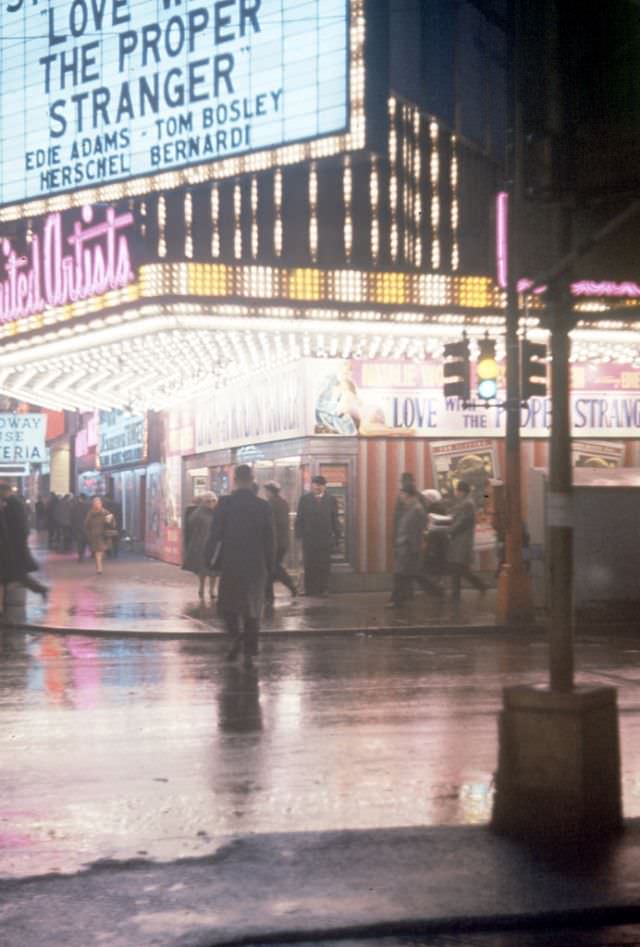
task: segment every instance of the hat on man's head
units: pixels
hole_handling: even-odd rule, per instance
[[[317,484],[322,486],[326,486],[327,482],[326,478],[321,475],[317,475],[312,478],[312,483]]]
[[[281,488],[279,482],[273,480],[265,482],[264,487],[265,489],[274,493],[279,493]]]

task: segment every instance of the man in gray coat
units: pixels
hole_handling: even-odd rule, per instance
[[[220,569],[219,608],[232,641],[226,658],[233,661],[243,649],[245,666],[250,667],[258,649],[258,639],[267,579],[273,571],[275,550],[272,514],[268,503],[255,495],[253,488],[253,472],[247,465],[239,465],[235,471],[235,490],[231,495],[222,497],[215,510],[205,551],[205,562],[210,563],[215,557],[216,567]]]
[[[459,501],[452,514],[452,521],[449,533],[449,543],[448,560],[452,576],[452,599],[455,606],[459,605],[461,593],[461,581],[463,577],[475,588],[482,593],[486,592],[486,586],[479,577],[472,573],[470,568],[473,558],[475,523],[475,507],[470,495],[470,486],[465,480],[459,480],[456,489],[456,496]]]

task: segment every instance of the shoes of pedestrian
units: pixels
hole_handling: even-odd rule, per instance
[[[226,662],[232,662],[236,660],[239,655],[240,651],[240,643],[234,643],[230,647],[225,654],[224,658]]]

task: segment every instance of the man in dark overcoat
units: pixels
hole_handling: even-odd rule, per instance
[[[275,560],[273,573],[267,584],[266,597],[267,604],[274,605],[274,585],[276,581],[282,583],[291,593],[292,597],[297,596],[297,589],[295,583],[283,565],[283,561],[289,547],[289,504],[280,494],[280,484],[276,481],[270,481],[265,484],[265,492],[267,496],[267,501],[272,511],[275,535]]]
[[[7,545],[2,558],[2,580],[5,586],[14,583],[18,583],[46,599],[48,594],[48,588],[29,575],[39,568],[30,551],[28,545],[29,530],[27,513],[22,499],[13,492],[10,484],[3,482],[0,486],[0,506],[2,514],[2,533],[0,540]]]
[[[295,527],[296,536],[301,540],[303,550],[305,595],[327,595],[328,590],[332,550],[340,537],[340,526],[336,499],[326,491],[326,479],[322,476],[315,476],[312,481],[311,492],[303,495],[299,502]]]
[[[466,481],[460,480],[456,487],[456,494],[457,504],[452,512],[452,518],[449,534],[448,562],[452,577],[452,600],[455,606],[459,606],[461,594],[461,581],[464,577],[470,584],[482,594],[486,593],[486,587],[483,581],[470,570],[473,559],[476,510],[473,501],[470,496],[470,486]]]
[[[231,639],[231,645],[227,655],[227,660],[234,660],[243,650],[245,666],[251,666],[253,657],[257,654],[260,625],[268,576],[273,572],[275,547],[272,514],[266,501],[256,496],[253,489],[253,472],[247,465],[239,465],[235,471],[235,490],[231,495],[222,497],[215,510],[205,551],[205,561],[210,564],[215,558],[216,569],[220,569],[219,610]]]

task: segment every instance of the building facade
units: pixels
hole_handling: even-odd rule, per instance
[[[259,480],[278,479],[293,510],[314,474],[323,473],[337,499],[344,529],[334,568],[337,587],[376,588],[391,569],[391,514],[401,471],[412,470],[421,486],[451,492],[458,478],[471,479],[478,507],[483,508],[487,481],[504,476],[502,407],[470,408],[442,394],[443,345],[467,333],[473,348],[489,332],[503,358],[505,296],[498,265],[496,199],[503,186],[506,102],[504,4],[407,0],[401,5],[355,0],[208,3],[189,14],[165,10],[156,22],[145,4],[116,11],[108,34],[94,26],[103,66],[66,20],[69,4],[57,4],[33,64],[35,88],[9,103],[7,74],[26,63],[3,64],[0,122],[22,103],[39,131],[10,135],[1,160],[17,162],[19,175],[6,168],[0,210],[4,270],[0,275],[0,394],[66,413],[70,432],[67,490],[114,493],[130,538],[150,555],[179,563],[183,510],[200,491],[228,492],[236,463],[251,462]],[[611,323],[606,331],[589,321],[590,311],[611,308],[619,292],[630,307],[640,294],[637,284],[578,284],[573,288],[585,318],[574,334],[574,424],[576,464],[636,465],[640,358],[635,325]],[[542,397],[523,407],[523,463],[545,466],[551,401]],[[531,338],[544,341],[539,300],[523,298],[523,323]],[[488,517],[481,519],[477,543],[484,567],[492,568],[495,540]],[[25,29],[36,14],[24,8]]]

